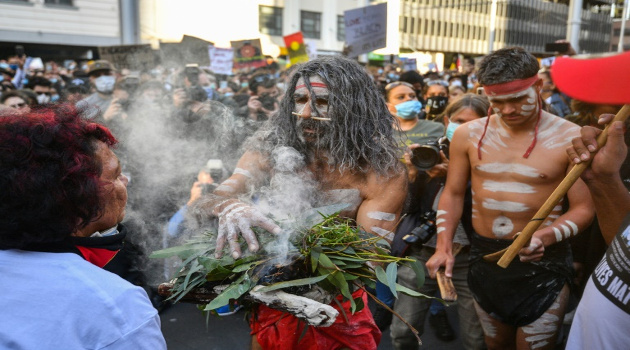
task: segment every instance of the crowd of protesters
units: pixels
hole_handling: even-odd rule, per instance
[[[377,286],[377,297],[423,332],[426,313],[438,339],[451,342],[459,334],[465,349],[498,348],[532,346],[545,349],[563,345],[567,337],[561,325],[564,318],[568,326],[587,282],[610,244],[603,236],[585,184],[581,182],[582,198],[572,191],[550,217],[564,217],[569,235],[549,222],[547,231],[568,239],[549,243],[540,236],[521,257],[522,265],[534,265],[543,255],[539,248],[547,246],[543,256],[561,259],[560,283],[537,316],[554,318],[553,335],[526,328],[538,321],[530,315],[511,322],[507,316],[502,318],[481,293],[480,281],[474,281],[477,292],[471,293],[469,267],[473,254],[482,254],[474,245],[497,247],[494,243],[514,237],[513,222],[524,219],[517,215],[501,214],[491,223],[494,240],[474,231],[476,215],[483,216],[475,205],[475,193],[510,192],[495,181],[496,170],[505,160],[505,153],[491,152],[513,145],[522,153],[519,133],[503,141],[499,137],[506,127],[490,115],[502,115],[506,104],[517,98],[532,99],[519,105],[525,115],[537,105],[540,109],[538,123],[524,134],[538,133],[522,159],[527,159],[537,143],[562,158],[554,143],[570,146],[570,138],[579,136],[578,126],[602,128],[598,121],[601,114],[615,114],[622,108],[621,102],[596,103],[571,98],[555,85],[551,67],[540,68],[532,56],[521,50],[516,52],[534,71],[508,77],[488,66],[506,64],[499,58],[466,58],[459,69],[440,72],[434,70],[421,74],[415,70],[404,71],[396,64],[365,68],[396,121],[394,126],[407,170],[408,187],[406,204],[392,244],[393,254],[414,256],[427,266],[426,275],[435,276],[436,269],[442,265],[452,277],[459,293],[459,331],[454,330],[442,305],[404,296],[395,300],[389,291]],[[119,141],[116,150],[129,192],[125,223],[116,230],[125,232],[124,258],[109,269],[132,283],[143,287],[158,311],[167,304],[155,292],[155,285],[169,277],[173,270],[146,259],[147,253],[182,240],[199,225],[200,218],[194,218],[186,211],[194,202],[233,174],[245,140],[278,114],[293,68],[284,69],[276,63],[229,76],[215,74],[207,68],[192,64],[171,68],[157,66],[145,72],[119,68],[106,60],[36,64],[33,58],[12,56],[0,61],[0,118],[29,116],[55,106],[74,106],[82,119],[105,125]],[[438,232],[449,231],[461,250],[448,258],[440,255],[444,245],[434,237],[424,241],[408,237],[410,232],[425,223],[430,212],[438,216]],[[390,326],[394,346],[398,349],[414,348],[414,337],[405,325],[378,306],[373,317],[382,332]],[[464,154],[473,154],[461,146],[455,149],[458,172],[449,171],[450,161],[449,146],[454,139],[477,141],[473,157],[464,162]],[[417,163],[418,150],[434,149],[435,159],[429,165]],[[630,190],[630,163],[626,157],[619,171],[623,184]],[[463,212],[457,217],[445,214],[452,197],[463,205]],[[565,175],[568,157],[558,171],[546,169],[549,184]],[[483,185],[473,182],[471,193],[470,172],[488,169]],[[514,191],[524,194],[543,186],[541,181],[528,185],[525,180]],[[419,291],[440,298],[436,283],[428,282]],[[544,168],[549,159],[534,151],[530,163]],[[413,289],[413,282],[406,283],[410,269],[399,269],[398,281]],[[521,91],[504,84],[524,81]],[[580,205],[578,218],[569,217],[576,206],[576,198]],[[551,129],[568,134],[562,141]],[[452,221],[454,226],[441,229],[439,224]],[[503,201],[508,207],[516,202]],[[619,208],[626,214],[630,208]]]

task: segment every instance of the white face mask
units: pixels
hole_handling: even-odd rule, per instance
[[[37,97],[38,104],[45,104],[49,102],[50,102],[50,96],[49,96],[45,94],[38,94]]]
[[[113,76],[101,76],[97,78],[93,81],[97,91],[105,94],[109,94],[113,92],[115,83],[115,77]]]
[[[552,97],[550,96],[543,101],[548,105],[550,105],[552,101]]]

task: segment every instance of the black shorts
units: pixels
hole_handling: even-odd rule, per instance
[[[473,232],[471,243],[470,264],[468,275],[469,287],[476,301],[489,315],[503,323],[516,327],[521,327],[531,323],[539,318],[553,303],[565,285],[571,282],[571,277],[573,273],[571,252],[567,242],[563,241],[545,248],[545,252],[541,261],[526,263],[521,262],[517,256],[505,269],[492,262],[483,261],[484,255],[498,251],[509,246],[514,241],[485,238]]]

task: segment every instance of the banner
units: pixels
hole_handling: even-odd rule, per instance
[[[350,10],[344,12],[345,30],[345,41],[348,48],[348,57],[356,57],[362,54],[386,47],[387,25],[387,3],[381,3],[376,5]]]
[[[254,68],[266,66],[267,64],[265,58],[262,54],[260,39],[251,39],[249,40],[231,41],[231,46],[234,52],[234,69],[240,69],[250,67]]]
[[[98,50],[100,59],[107,60],[118,70],[127,68],[127,69],[140,71],[153,69],[155,66],[155,55],[149,44],[144,45],[128,45],[118,46],[98,47]]]
[[[292,65],[309,61],[309,56],[307,55],[306,46],[304,42],[302,32],[297,32],[283,37],[290,59],[291,66]]]
[[[210,68],[211,71],[216,74],[231,75],[233,66],[234,52],[232,48],[220,48],[212,46],[209,46]]]

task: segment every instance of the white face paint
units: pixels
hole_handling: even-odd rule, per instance
[[[504,163],[486,163],[488,164],[483,164],[477,167],[478,170],[490,173],[513,173],[521,175],[528,177],[536,178],[540,175],[537,169],[532,167],[520,164]]]
[[[493,192],[498,192],[521,193],[536,193],[533,186],[524,183],[514,182],[500,182],[489,180],[483,181],[483,189]]]
[[[489,198],[484,200],[482,204],[485,209],[495,210],[507,212],[523,212],[531,209],[524,204],[519,202],[507,201],[499,201]]]
[[[384,238],[389,240],[393,240],[394,236],[394,233],[377,226],[372,226],[371,229],[373,232]]]
[[[494,220],[492,230],[494,235],[499,238],[503,238],[513,232],[514,227],[513,222],[508,218],[504,216],[499,216]]]
[[[239,168],[237,168],[234,170],[234,174],[239,174],[247,177],[250,178],[252,177],[251,173],[247,170]]]
[[[396,215],[392,213],[388,213],[377,211],[373,211],[375,212],[369,212],[367,213],[367,217],[372,219],[386,221],[394,221],[396,217]]]

